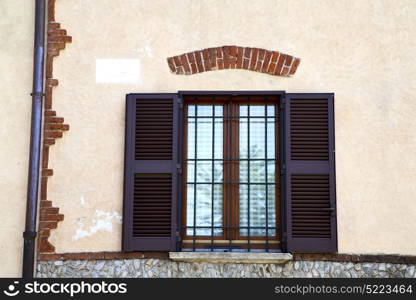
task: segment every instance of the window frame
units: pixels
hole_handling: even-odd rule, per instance
[[[179,91],[178,93],[183,105],[183,130],[181,134],[182,154],[182,177],[181,196],[178,200],[180,208],[178,221],[180,230],[181,240],[179,244],[180,249],[192,247],[192,251],[199,249],[214,251],[216,243],[223,241],[220,248],[228,248],[230,252],[235,245],[241,245],[244,250],[257,249],[279,251],[284,250],[283,240],[285,229],[284,223],[285,221],[282,197],[284,184],[281,175],[281,170],[283,155],[282,116],[281,107],[285,92],[281,91]],[[224,104],[223,147],[224,151],[223,182],[231,179],[231,182],[239,182],[239,163],[234,167],[230,167],[231,163],[226,161],[226,151],[238,149],[236,158],[240,159],[238,146],[231,147],[226,140],[226,132],[230,126],[232,130],[234,144],[239,145],[239,121],[234,125],[226,124],[232,121],[227,118],[226,106],[234,109],[233,113],[239,113],[238,106],[242,104],[275,104],[275,110],[275,220],[276,234],[272,236],[268,235],[263,236],[241,235],[238,227],[234,229],[223,229],[222,236],[200,235],[187,235],[186,229],[187,165],[187,111],[188,105],[213,104]],[[239,226],[239,183],[227,188],[227,184],[223,184],[223,226]],[[229,193],[226,189],[237,189],[230,200]],[[229,205],[233,205],[231,221],[226,214],[230,212]],[[226,178],[230,168],[234,178]],[[271,101],[263,98],[276,98]],[[213,97],[217,98],[213,103]],[[252,98],[247,101],[247,97]],[[194,100],[191,98],[199,98]]]

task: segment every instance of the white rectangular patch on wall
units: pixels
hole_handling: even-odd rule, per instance
[[[140,59],[96,59],[96,83],[128,84],[140,84],[142,83],[140,75]]]

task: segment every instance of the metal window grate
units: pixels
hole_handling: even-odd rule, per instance
[[[279,251],[280,247],[277,211],[278,207],[278,193],[276,189],[278,153],[277,141],[278,109],[276,98],[270,99],[266,97],[262,103],[252,103],[248,97],[243,101],[229,97],[225,100],[216,102],[216,97],[211,97],[210,101],[201,103],[196,100],[187,102],[187,112],[185,118],[188,145],[185,157],[186,173],[185,194],[186,202],[183,233],[182,251]],[[218,193],[222,196],[219,202]],[[201,140],[208,141],[205,145]],[[263,115],[258,113],[263,109]]]

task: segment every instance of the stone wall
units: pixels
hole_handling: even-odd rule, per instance
[[[170,277],[179,278],[212,277],[235,278],[265,278],[298,277],[316,278],[329,277],[344,277],[348,278],[371,277],[416,278],[416,265],[412,264],[367,263],[317,261],[292,261],[283,265],[275,264],[225,264],[176,262],[166,259],[122,259],[118,260],[77,260],[55,261],[39,261],[37,267],[37,277],[81,277],[85,278],[108,277],[166,278]]]

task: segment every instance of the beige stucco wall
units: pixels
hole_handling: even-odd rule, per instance
[[[125,93],[133,92],[174,92],[178,90],[285,90],[289,92],[334,92],[336,104],[336,149],[339,252],[348,253],[395,253],[416,255],[416,155],[416,100],[416,63],[414,57],[416,46],[416,32],[415,28],[416,4],[415,0],[366,0],[325,1],[293,0],[178,1],[103,0],[99,1],[61,0],[57,2],[57,19],[74,39],[55,61],[54,76],[60,80],[60,85],[55,89],[54,104],[56,110],[71,126],[71,130],[54,146],[50,156],[50,164],[56,174],[49,180],[49,197],[65,216],[65,220],[54,230],[50,239],[58,252],[109,251],[120,251],[121,233]],[[292,79],[239,70],[208,72],[191,76],[179,76],[171,74],[166,63],[166,57],[197,49],[231,44],[276,49],[303,59],[297,73]],[[140,59],[140,82],[133,84],[104,84],[96,82],[96,59]]]
[[[21,267],[25,209],[27,180],[30,126],[31,99],[30,94],[32,85],[33,47],[34,1],[20,0],[0,0],[0,85],[2,93],[1,97],[0,120],[0,216],[0,277],[12,277],[21,276]]]

